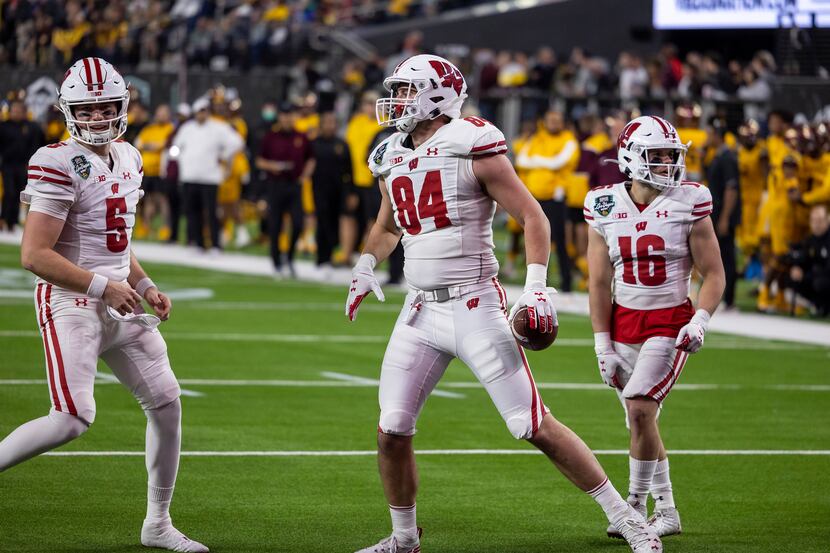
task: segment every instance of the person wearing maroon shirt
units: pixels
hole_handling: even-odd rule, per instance
[[[626,179],[621,172],[617,163],[617,145],[616,141],[612,141],[612,146],[608,149],[592,157],[591,163],[589,185],[592,189],[599,186],[614,184],[621,182]],[[628,116],[622,110],[617,110],[604,119],[608,130],[609,137],[618,137],[628,120]]]
[[[296,243],[302,231],[304,217],[301,199],[301,183],[303,178],[310,178],[315,166],[309,141],[305,135],[294,130],[294,109],[291,104],[285,103],[280,106],[277,122],[263,138],[255,163],[255,167],[265,172],[267,176],[265,188],[269,209],[269,219],[268,230],[271,244],[270,249],[277,275],[283,277],[294,275],[293,261]],[[282,230],[283,217],[288,212],[293,220],[286,266],[282,262],[279,246],[279,237]]]

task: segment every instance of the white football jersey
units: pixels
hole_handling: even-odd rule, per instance
[[[492,223],[496,204],[483,190],[472,169],[472,161],[475,156],[507,152],[506,140],[501,131],[485,120],[473,116],[462,119],[455,119],[438,129],[431,138],[413,150],[408,134],[397,132],[377,146],[369,157],[369,168],[376,177],[383,178],[392,206],[395,223],[401,231],[405,257],[405,275],[409,285],[426,290],[480,281],[496,274],[499,267],[493,252]]]
[[[109,152],[114,164],[111,170],[107,161],[72,139],[40,148],[29,161],[27,185],[21,195],[21,202],[30,203],[35,196],[72,203],[62,231],[54,250],[76,265],[116,281],[125,281],[129,273],[130,257],[130,243],[138,202],[142,193],[140,189],[143,173],[142,159],[138,150],[128,143],[120,141],[111,143]]]
[[[712,197],[708,188],[696,183],[684,182],[680,187],[664,189],[651,204],[641,211],[632,199],[624,182],[595,188],[588,193],[584,205],[584,216],[589,225],[604,237],[614,269],[613,293],[615,303],[630,309],[648,310],[675,307],[688,298],[693,261],[689,249],[688,239],[693,222],[712,214]]]

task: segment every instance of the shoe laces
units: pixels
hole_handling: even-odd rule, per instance
[[[644,523],[631,518],[623,520],[620,531],[633,548],[635,548],[641,545],[647,544],[651,538]]]

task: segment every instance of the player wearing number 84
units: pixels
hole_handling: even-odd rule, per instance
[[[628,502],[645,516],[649,492],[655,499],[655,511],[649,522],[660,536],[681,533],[680,519],[674,501],[667,456],[656,424],[660,407],[680,375],[688,356],[701,348],[709,320],[719,302],[726,283],[717,238],[709,215],[712,211],[712,197],[707,187],[684,181],[686,148],[669,122],[659,117],[645,116],[631,121],[618,137],[618,164],[628,181],[592,189],[585,199],[584,216],[589,225],[589,304],[599,368],[603,381],[616,390],[626,412],[626,424],[630,431],[630,477]],[[694,265],[703,277],[697,312],[688,298],[691,270]],[[613,525],[607,531],[609,536],[620,537]]]
[[[71,139],[39,149],[29,162],[27,185],[20,198],[30,205],[20,252],[23,266],[36,275],[35,307],[44,347],[51,408],[49,414],[21,425],[0,443],[0,472],[83,435],[95,420],[96,408],[93,391],[99,357],[138,400],[147,418],[146,463],[148,474],[148,506],[140,537],[143,545],[183,552],[207,552],[207,547],[186,537],[173,526],[169,513],[179,462],[181,431],[180,389],[169,362],[165,342],[156,326],[170,315],[171,302],[146,275],[129,246],[141,192],[142,168],[141,154],[130,144],[116,140],[126,131],[129,94],[125,81],[112,65],[100,58],[83,58],[68,69],[60,89],[59,102]],[[141,298],[153,308],[155,314],[143,313]],[[55,474],[57,481],[70,475]]]
[[[458,69],[444,58],[422,54],[403,61],[383,83],[391,95],[377,102],[378,122],[399,130],[376,148],[369,157],[370,170],[379,178],[382,204],[363,253],[353,271],[345,313],[353,321],[361,303],[372,291],[383,302],[383,294],[373,271],[375,264],[389,255],[400,239],[404,245],[406,281],[410,288],[388,344],[382,364],[379,388],[380,418],[378,429],[379,469],[392,520],[392,535],[360,553],[419,553],[421,532],[416,523],[417,478],[413,445],[418,415],[452,359],[456,357],[469,366],[491,397],[512,436],[526,440],[542,450],[571,481],[598,501],[614,527],[628,540],[635,552],[662,552],[659,538],[613,488],[595,457],[580,438],[551,415],[536,388],[529,366],[508,325],[506,295],[496,277],[499,266],[493,253],[492,222],[497,202],[525,228],[528,274],[525,290],[510,313],[527,305],[530,325],[550,333],[558,322],[546,284],[551,232],[542,209],[521,183],[505,154],[507,147],[503,133],[490,123],[476,117],[459,118],[467,87]]]

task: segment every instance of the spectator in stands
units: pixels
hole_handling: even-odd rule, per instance
[[[817,204],[810,210],[810,235],[802,242],[796,245],[791,253],[792,266],[789,273],[791,284],[797,293],[811,302],[819,315],[824,317],[830,315],[830,222],[826,204]]]
[[[0,213],[5,230],[12,231],[18,223],[20,204],[20,192],[25,188],[27,180],[27,163],[29,159],[45,142],[43,133],[37,124],[28,120],[26,105],[22,99],[14,99],[9,106],[9,120],[0,123],[0,169],[3,179],[3,195],[0,207]]]
[[[295,277],[293,260],[297,241],[302,231],[303,217],[301,194],[301,180],[310,177],[314,170],[314,162],[308,140],[305,135],[294,130],[294,105],[285,101],[280,107],[276,123],[263,139],[254,165],[268,175],[266,181],[269,215],[268,214],[271,256],[278,278]],[[283,219],[286,214],[290,214],[292,223],[287,255],[287,263],[284,264],[281,256],[279,238],[282,231]]]
[[[210,118],[208,98],[200,98],[193,104],[194,118],[181,126],[174,137],[173,145],[178,151],[179,178],[183,188],[187,215],[187,226],[188,242],[206,250],[203,228],[203,221],[206,216],[210,231],[211,248],[217,252],[220,248],[217,197],[218,187],[225,177],[224,163],[226,168],[233,157],[244,145],[240,135],[226,123]]]
[[[531,138],[517,156],[516,164],[519,169],[526,171],[526,184],[531,193],[539,202],[550,223],[551,231],[551,241],[556,243],[556,251],[560,272],[560,288],[566,292],[571,291],[571,265],[567,250],[565,231],[567,213],[565,200],[567,189],[579,160],[580,152],[579,144],[573,133],[566,129],[562,112],[551,109],[544,115],[543,124]]]
[[[167,104],[161,104],[156,108],[153,121],[147,125],[139,132],[134,145],[142,154],[144,171],[142,185],[145,195],[140,205],[140,225],[136,227],[134,234],[136,238],[147,237],[151,231],[153,218],[159,213],[165,225],[159,230],[158,236],[159,240],[169,240],[172,231],[169,226],[170,216],[167,183],[161,176],[162,170],[161,163],[162,153],[167,146],[169,138],[174,130],[170,108]]]
[[[707,183],[712,196],[713,211],[711,216],[715,227],[725,272],[726,284],[723,300],[727,309],[734,308],[736,277],[736,259],[735,244],[736,230],[740,222],[741,211],[739,169],[736,154],[725,142],[727,128],[724,121],[717,119],[711,119],[707,128],[708,146],[717,152],[707,168]]]
[[[648,89],[649,83],[649,75],[639,56],[630,52],[622,52],[619,56],[618,62],[619,84],[619,95],[622,101],[643,97]]]
[[[626,124],[630,119],[629,115],[625,112],[621,110],[615,110],[604,119],[609,138],[609,142],[606,149],[599,152],[596,157],[596,161],[591,171],[589,184],[591,188],[622,182],[627,179],[620,171],[617,161],[617,140]]]
[[[319,136],[311,142],[311,149],[314,160],[314,170],[311,177],[312,181],[317,223],[317,267],[331,267],[332,252],[338,241],[338,229],[343,200],[346,194],[352,187],[352,159],[348,144],[336,135],[337,129],[337,119],[333,112],[322,113]]]

